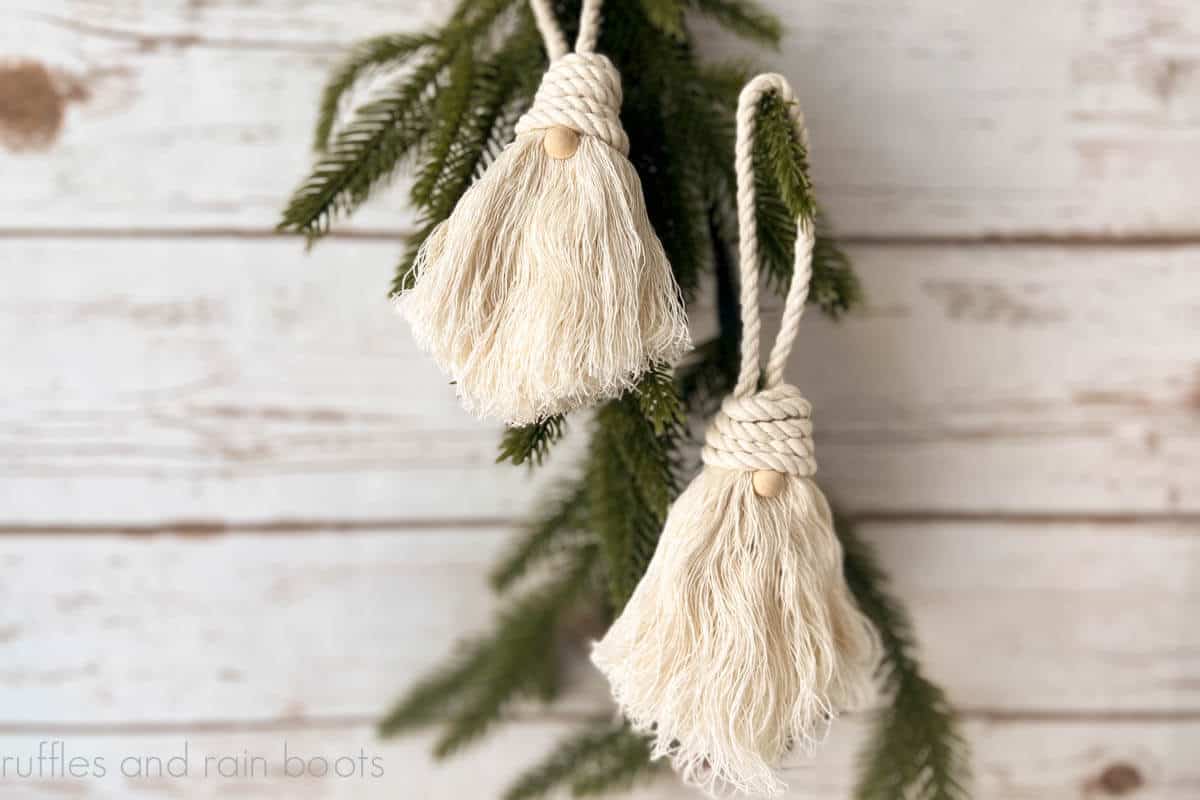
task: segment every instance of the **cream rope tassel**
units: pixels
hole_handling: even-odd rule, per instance
[[[663,248],[648,219],[640,179],[627,158],[630,143],[618,117],[623,95],[619,73],[607,58],[594,52],[599,22],[600,0],[586,0],[576,52],[569,53],[546,0],[531,0],[552,61],[532,105],[516,126],[517,137],[463,196],[450,217],[434,230],[419,253],[415,287],[400,299],[418,341],[456,381],[465,406],[475,414],[521,425],[617,396],[629,388],[654,364],[674,362],[691,346],[683,304]]]
[[[812,224],[800,219],[795,269],[778,338],[769,356],[763,390],[759,390],[758,252],[755,233],[752,153],[753,119],[762,95],[775,91],[790,105],[799,135],[806,136],[792,90],[780,75],[755,77],[743,91],[739,102],[737,162],[743,330],[742,365],[738,383],[707,431],[701,473],[675,502],[648,570],[608,634],[594,646],[592,659],[610,680],[617,704],[636,729],[654,736],[654,757],[669,757],[684,779],[714,793],[731,790],[757,795],[778,795],[785,788],[774,770],[788,750],[813,746],[839,711],[861,706],[873,696],[872,676],[881,655],[877,633],[853,602],[843,574],[843,557],[827,501],[811,478],[816,469],[811,438],[811,407],[796,388],[783,382],[783,371],[797,332],[811,278]]]

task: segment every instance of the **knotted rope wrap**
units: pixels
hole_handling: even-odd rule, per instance
[[[552,62],[540,85],[531,108],[519,119],[515,129],[517,134],[557,127],[565,127],[579,134],[599,139],[625,156],[629,154],[629,139],[618,117],[623,97],[620,75],[607,57],[593,53],[572,53]]]
[[[714,417],[707,431],[702,456],[703,463],[727,469],[767,470],[803,477],[814,475],[816,471],[812,440],[811,405],[794,386],[784,384],[745,397],[729,396],[723,401],[720,412]]]
[[[622,99],[621,77],[609,59],[595,52],[600,20],[601,0],[585,0],[575,52],[569,52],[548,0],[530,0],[551,61],[530,108],[516,123],[516,138],[460,200],[452,214],[430,234],[417,257],[415,287],[400,299],[417,339],[453,377],[468,411],[519,426],[620,395],[656,364],[673,362],[691,346],[682,300],[662,246],[648,219],[639,176],[627,159],[630,144],[619,118]]]
[[[843,575],[842,556],[828,503],[811,478],[815,472],[810,403],[782,379],[807,298],[814,236],[811,220],[799,219],[795,267],[779,334],[768,357],[761,390],[758,244],[756,235],[752,151],[755,115],[764,93],[775,92],[789,106],[798,135],[806,145],[803,120],[790,87],[780,75],[762,75],[749,82],[740,96],[738,113],[737,168],[743,337],[739,380],[707,431],[702,457],[705,466],[672,507],[648,570],[613,626],[593,650],[593,660],[609,679],[621,710],[636,729],[653,737],[653,756],[669,758],[685,780],[714,793],[733,790],[758,795],[778,795],[785,788],[774,769],[789,750],[814,746],[839,710],[860,706],[873,696],[872,677],[881,653],[877,633],[853,602]]]

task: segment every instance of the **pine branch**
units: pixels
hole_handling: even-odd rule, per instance
[[[684,40],[686,36],[683,18],[684,8],[681,0],[639,0],[642,8],[651,24],[668,37],[678,41]]]
[[[559,487],[557,498],[549,501],[548,508],[535,518],[492,569],[489,577],[493,589],[499,592],[505,591],[530,572],[534,566],[547,560],[558,554],[565,547],[578,546],[578,534],[585,530],[587,521],[586,488],[582,481]]]
[[[366,40],[356,45],[336,69],[324,87],[319,105],[318,118],[314,133],[314,150],[323,151],[327,148],[333,130],[340,114],[343,97],[359,80],[372,70],[402,65],[408,58],[417,54],[423,49],[435,45],[438,41],[433,35],[387,34]]]
[[[471,48],[462,48],[456,53],[448,71],[447,85],[440,92],[434,110],[435,124],[431,139],[424,155],[425,162],[418,172],[410,191],[410,201],[418,208],[427,206],[460,134],[460,130],[472,99],[473,80],[475,76],[475,59]]]
[[[548,702],[557,696],[559,678],[556,652],[559,624],[563,616],[588,589],[596,563],[596,547],[587,544],[569,552],[563,571],[554,579],[516,599],[498,615],[493,633],[466,645],[448,667],[439,668],[410,689],[379,724],[380,735],[388,737],[443,717],[447,719],[434,751],[437,758],[447,757],[484,734],[514,699],[528,695]]]
[[[670,428],[662,435],[656,434],[653,424],[643,413],[636,395],[627,395],[598,409],[585,472],[585,481],[588,487],[589,523],[600,544],[609,581],[610,603],[615,612],[623,607],[652,557],[669,504],[677,490],[673,469],[676,429]]]
[[[458,14],[436,35],[425,56],[417,61],[409,73],[397,79],[375,99],[353,113],[352,117],[327,146],[308,177],[293,194],[277,227],[279,231],[304,234],[311,242],[326,232],[334,216],[350,214],[380,185],[389,181],[404,158],[415,150],[434,126],[434,115],[438,108],[439,79],[445,69],[468,51],[517,0],[461,0]]]
[[[635,733],[625,724],[602,723],[580,731],[562,742],[546,759],[520,776],[503,794],[503,800],[535,800],[546,797],[557,790],[569,790],[572,796],[581,797],[630,789],[638,779],[652,776],[658,765],[649,762],[649,747],[645,738]]]
[[[454,710],[435,746],[434,753],[439,759],[449,756],[485,733],[512,701],[521,695],[534,696],[546,703],[553,700],[559,692],[556,645],[559,623],[565,613],[590,584],[589,577],[595,565],[596,548],[588,546],[576,550],[568,566],[555,581],[521,599],[501,616],[487,662],[477,670],[470,695]]]
[[[551,447],[563,437],[566,427],[565,417],[561,415],[554,415],[531,425],[507,428],[502,436],[499,455],[496,460],[497,464],[507,461],[517,466],[527,463],[531,466],[541,466]]]
[[[424,61],[400,82],[354,113],[353,118],[342,128],[314,167],[310,175],[295,192],[284,210],[278,231],[305,234],[310,241],[326,233],[334,215],[350,213],[369,197],[376,187],[391,177],[401,162],[423,139],[432,126],[432,108],[436,101],[436,91],[430,87],[450,56],[444,53]]]
[[[649,217],[665,250],[685,299],[690,300],[698,287],[708,254],[704,221],[705,203],[709,192],[706,169],[711,157],[696,155],[710,146],[710,125],[698,117],[702,109],[695,101],[706,94],[703,80],[689,45],[668,35],[652,24],[640,2],[606,6],[601,49],[610,54],[625,74],[637,74],[637,81],[626,81],[622,116],[631,140],[630,159],[640,176]],[[680,126],[680,119],[694,120],[695,124]]]
[[[636,388],[637,398],[642,415],[651,425],[656,436],[661,436],[680,431],[685,421],[685,413],[679,395],[673,382],[669,368],[663,365],[658,365],[645,374]]]
[[[504,593],[536,572],[543,580],[507,600],[490,633],[468,643],[442,668],[412,687],[380,725],[385,735],[441,720],[445,725],[435,751],[448,756],[487,731],[519,697],[551,700],[559,691],[558,643],[565,614],[587,600],[619,612],[651,560],[675,485],[685,412],[703,413],[726,392],[737,369],[739,325],[731,254],[733,109],[749,70],[739,65],[700,66],[683,21],[685,8],[704,14],[737,35],[768,44],[779,43],[780,24],[753,0],[609,0],[600,47],[627,77],[622,117],[632,142],[631,159],[641,178],[647,209],[689,303],[708,268],[716,274],[719,335],[703,345],[672,383],[665,371],[655,371],[635,390],[597,410],[581,479],[565,485],[495,568],[492,585]],[[449,23],[430,37],[378,37],[353,50],[324,89],[316,137],[326,152],[286,209],[280,229],[319,237],[335,215],[352,212],[408,158],[419,167],[412,192],[421,220],[406,249],[393,289],[407,288],[420,245],[451,211],[469,185],[511,139],[516,117],[527,107],[542,71],[545,55],[523,0],[459,0]],[[964,800],[966,752],[943,694],[921,675],[910,624],[868,549],[845,530],[848,579],[864,610],[880,626],[889,655],[884,680],[892,699],[864,757],[859,800]],[[768,97],[760,110],[760,136],[755,145],[761,251],[771,287],[781,292],[790,280],[797,214],[818,218],[803,147],[795,138],[782,102]],[[643,739],[605,723],[569,740],[509,791],[511,800],[539,797],[556,788],[580,796],[625,785],[651,768]],[[819,222],[810,300],[834,316],[854,304],[860,291],[846,258]],[[537,464],[562,434],[562,419],[505,433],[499,460]],[[404,63],[405,73],[337,130],[335,113],[349,91],[370,69]],[[560,21],[577,19],[579,0],[558,0]]]
[[[776,94],[770,93],[761,99],[757,113],[754,147],[755,172],[773,175],[776,191],[793,218],[815,219],[816,214],[811,181],[808,174],[807,150],[796,129],[787,104]]]
[[[426,177],[426,184],[412,188],[412,201],[421,211],[421,227],[409,240],[391,286],[391,294],[403,293],[415,284],[417,259],[421,246],[437,225],[448,217],[473,178],[478,177],[511,138],[517,117],[527,104],[536,87],[536,82],[529,77],[538,73],[543,57],[540,47],[540,37],[530,15],[526,14],[510,39],[477,70],[465,120],[454,131],[448,151],[436,164],[431,160],[423,172]]]
[[[863,292],[856,274],[852,269],[849,259],[832,236],[823,231],[828,227],[821,215],[817,216],[817,233],[813,253],[813,273],[810,284],[809,301],[816,304],[831,318],[837,319],[863,302]]]
[[[404,250],[400,260],[393,274],[393,279],[389,289],[389,296],[396,298],[411,289],[415,284],[417,273],[416,267],[420,250],[426,240],[432,233],[437,223],[430,221],[414,232],[406,236]]]
[[[890,699],[890,705],[879,713],[876,727],[860,759],[860,776],[855,792],[856,800],[968,800],[970,777],[969,747],[959,731],[958,719],[940,687],[931,683],[922,673],[916,654],[918,648],[912,622],[906,610],[888,591],[888,579],[872,547],[858,536],[847,520],[839,519],[835,524],[845,552],[846,578],[859,606],[879,630],[886,658],[881,670],[884,692]]]
[[[456,653],[445,663],[412,684],[407,691],[378,724],[380,735],[386,738],[436,721],[461,701],[463,694],[476,679],[477,672],[489,656],[489,648],[486,642],[461,642]]]
[[[806,155],[801,148],[785,143],[781,125],[790,130],[791,122],[781,122],[776,113],[774,120],[759,130],[768,135],[763,139],[756,139],[755,154],[756,223],[762,262],[769,283],[776,292],[783,293],[789,285],[794,267],[794,250],[796,234],[796,218],[802,214],[816,219],[817,235],[814,247],[809,300],[835,319],[861,302],[862,291],[847,257],[827,231],[828,226],[812,198],[811,184],[807,176]],[[782,180],[790,181],[790,203],[781,195]],[[776,164],[778,159],[791,161],[790,167]],[[783,109],[782,103],[776,103],[777,109]]]
[[[742,328],[738,292],[734,277],[736,269],[730,247],[723,237],[719,215],[714,207],[709,213],[715,279],[717,336],[698,345],[688,359],[677,371],[676,381],[680,395],[688,411],[705,419],[716,413],[725,395],[732,391],[736,381],[740,358],[739,346]]]
[[[692,4],[702,13],[711,17],[728,30],[744,38],[777,48],[782,36],[782,30],[779,20],[764,9],[755,0],[692,0]]]

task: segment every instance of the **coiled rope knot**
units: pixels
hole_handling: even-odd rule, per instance
[[[733,470],[769,470],[803,477],[815,474],[816,468],[812,438],[811,405],[793,385],[781,384],[744,397],[728,396],[707,429],[701,458],[705,464]]]
[[[567,53],[553,61],[543,77],[531,108],[519,119],[515,129],[518,134],[560,126],[569,128],[583,135],[596,137],[627,156],[629,152],[629,139],[621,124],[619,116],[623,96],[620,75],[610,60],[599,53]]]

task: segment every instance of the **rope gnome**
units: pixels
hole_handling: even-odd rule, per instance
[[[602,0],[585,0],[575,52],[570,53],[547,0],[530,0],[551,61],[530,109],[517,121],[516,138],[462,197],[452,214],[433,231],[418,254],[415,285],[403,298],[402,307],[419,341],[454,378],[466,408],[480,417],[497,417],[512,425],[526,424],[620,395],[656,364],[674,362],[691,346],[682,300],[662,245],[649,222],[639,177],[627,158],[630,143],[619,119],[622,91],[620,75],[608,58],[595,52]]]
[[[763,95],[774,91],[788,104],[801,142],[807,145],[803,119],[791,88],[780,75],[760,75],[743,88],[738,106],[736,159],[743,335],[739,381],[708,429],[701,458],[706,466],[670,509],[659,544],[645,574],[616,622],[593,650],[593,660],[609,679],[618,704],[635,729],[654,736],[653,757],[667,756],[685,780],[714,793],[731,790],[774,797],[785,789],[773,769],[796,744],[811,749],[837,712],[869,702],[880,649],[877,633],[854,604],[843,574],[842,550],[834,532],[829,504],[811,478],[816,469],[811,438],[810,403],[782,379],[808,294],[814,233],[811,219],[799,219],[794,270],[779,334],[768,358],[763,389],[759,389],[759,264],[751,149],[756,110]]]

